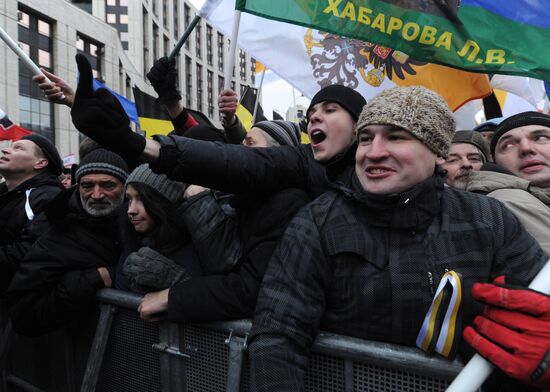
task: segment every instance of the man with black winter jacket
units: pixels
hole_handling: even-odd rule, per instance
[[[304,208],[291,222],[270,263],[260,291],[249,342],[251,366],[251,391],[303,391],[305,384],[305,372],[309,350],[318,331],[322,330],[367,339],[418,347],[450,357],[457,348],[466,346],[460,342],[461,322],[468,326],[464,331],[464,340],[508,375],[532,385],[546,387],[550,384],[550,372],[545,363],[550,338],[547,331],[550,326],[550,297],[517,287],[513,289],[488,283],[500,276],[521,286],[527,286],[546,261],[541,249],[518,221],[502,204],[491,198],[446,187],[437,166],[447,154],[454,129],[454,119],[444,100],[421,86],[388,89],[372,99],[365,107],[358,122],[358,143],[355,168],[349,168],[334,185],[334,190],[326,193]],[[445,318],[446,324],[437,323],[447,311],[458,316]],[[452,292],[454,300],[447,301]]]
[[[47,206],[63,189],[58,177],[62,169],[61,159],[54,145],[44,137],[35,134],[26,136],[3,149],[0,159],[0,174],[5,178],[5,182],[0,185],[0,297],[4,294],[21,261],[34,241],[47,227],[39,215]]]
[[[314,96],[307,112],[310,145],[288,146],[260,149],[250,149],[240,145],[227,145],[174,136],[155,136],[155,140],[145,139],[129,129],[129,121],[121,106],[104,90],[93,91],[91,67],[85,56],[76,55],[80,76],[79,83],[71,113],[76,128],[100,144],[131,161],[141,158],[148,161],[153,171],[166,174],[170,179],[233,193],[253,193],[272,194],[284,188],[297,188],[305,190],[312,199],[327,190],[329,182],[325,172],[325,165],[332,164],[338,165],[342,161],[349,165],[348,157],[354,153],[354,127],[360,112],[366,101],[357,91],[344,86],[334,85],[323,88]]]
[[[7,296],[10,316],[15,331],[24,335],[35,336],[49,332],[73,320],[83,318],[89,315],[95,303],[95,294],[98,289],[111,286],[113,278],[111,272],[119,257],[120,251],[117,222],[124,199],[124,182],[128,174],[128,168],[124,160],[112,152],[102,149],[96,149],[88,154],[81,162],[76,172],[77,187],[71,188],[57,197],[51,204],[46,213],[51,228],[36,241],[23,260],[8,290]]]

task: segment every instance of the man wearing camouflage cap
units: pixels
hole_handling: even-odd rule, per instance
[[[452,114],[441,97],[422,87],[395,87],[382,92],[365,106],[357,123],[358,145],[354,169],[350,167],[344,181],[335,183],[335,190],[326,193],[304,208],[291,222],[271,260],[261,288],[249,342],[251,365],[251,389],[255,391],[299,391],[305,389],[305,372],[308,352],[318,331],[324,330],[355,337],[420,347],[452,357],[452,349],[467,347],[460,342],[460,323],[451,328],[437,330],[439,336],[451,335],[450,351],[438,351],[422,339],[426,319],[437,288],[444,275],[460,281],[462,317],[457,318],[467,326],[484,308],[474,298],[506,309],[507,305],[486,299],[484,294],[506,290],[508,297],[527,296],[527,290],[509,290],[489,284],[496,276],[505,275],[525,287],[544,264],[545,259],[540,248],[509,211],[496,200],[444,186],[444,180],[438,166],[447,154],[455,128]],[[466,340],[497,365],[515,363],[516,357],[522,371],[513,375],[525,382],[543,385],[550,377],[545,373],[535,381],[529,377],[544,357],[549,338],[521,335],[528,346],[543,347],[527,360],[520,348],[512,361],[502,355],[498,349],[487,345],[487,339],[500,342],[486,330],[495,323],[490,314],[476,318],[475,325],[485,336],[470,327],[465,332]],[[537,319],[529,325],[535,330],[542,327]],[[543,295],[528,293],[539,299]]]

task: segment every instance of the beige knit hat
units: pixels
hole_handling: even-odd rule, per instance
[[[412,86],[408,87],[395,87],[384,91],[377,95],[364,106],[357,124],[357,131],[368,125],[390,125],[402,128],[410,132],[436,154],[445,158],[448,152],[455,129],[455,122],[452,113],[443,98],[434,92],[422,86]]]

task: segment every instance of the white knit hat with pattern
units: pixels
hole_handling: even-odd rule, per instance
[[[412,86],[408,87],[396,87],[383,91],[370,100],[363,108],[357,124],[357,131],[368,125],[390,125],[405,129],[416,137],[432,151],[442,157],[446,157],[455,131],[455,121],[452,113],[444,99],[436,93],[422,86]]]

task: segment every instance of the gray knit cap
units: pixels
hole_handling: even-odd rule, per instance
[[[133,170],[128,177],[126,181],[126,186],[132,183],[139,183],[144,184],[152,188],[168,200],[173,203],[177,204],[182,200],[185,189],[185,184],[180,182],[173,181],[169,179],[163,174],[156,174],[150,169],[148,164],[142,164]]]
[[[125,182],[129,171],[126,163],[120,156],[108,150],[101,148],[92,151],[83,158],[82,159],[75,173],[75,177],[78,184],[82,177],[89,174],[106,174],[111,175],[117,178],[122,182]]]
[[[300,129],[298,124],[289,121],[277,120],[272,121],[262,121],[254,124],[253,127],[257,127],[259,128],[270,136],[278,143],[282,145],[298,146],[300,143]]]
[[[422,86],[412,86],[408,87],[396,87],[383,91],[366,104],[362,111],[357,124],[357,130],[361,129],[368,125],[391,125],[407,130],[422,142],[433,152],[442,157],[446,157],[448,152],[455,129],[455,121],[451,111],[443,98],[434,92]]]
[[[455,132],[452,140],[452,144],[460,144],[464,143],[473,145],[479,150],[482,156],[483,161],[485,162],[489,161],[491,156],[490,153],[489,148],[483,136],[478,132],[467,130],[460,130]]]

